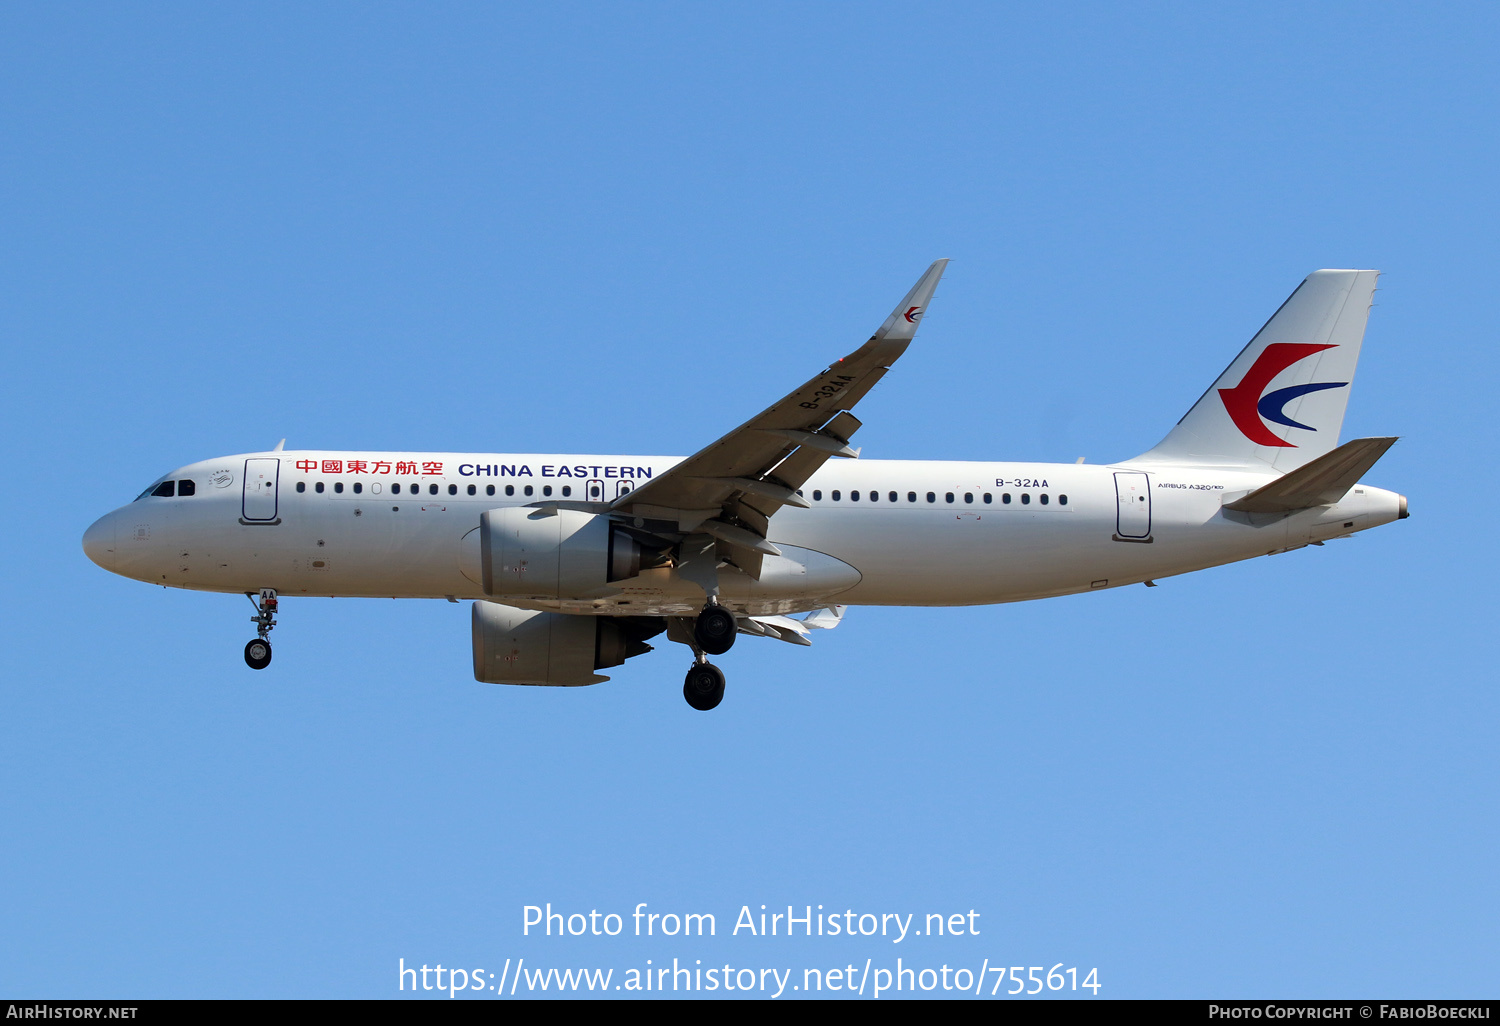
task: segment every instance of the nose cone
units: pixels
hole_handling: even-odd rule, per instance
[[[82,540],[82,546],[85,553],[91,560],[104,569],[113,571],[117,562],[115,534],[115,515],[111,513],[99,519],[86,530]]]

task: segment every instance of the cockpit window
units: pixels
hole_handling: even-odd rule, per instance
[[[195,481],[188,479],[179,481],[177,491],[178,497],[195,496]]]
[[[173,497],[175,492],[175,482],[170,480],[163,482],[156,487],[151,494],[156,497]]]

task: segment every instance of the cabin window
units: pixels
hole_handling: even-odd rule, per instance
[[[358,482],[355,482],[352,487],[353,493],[358,494],[362,493],[363,489],[362,483]]]
[[[306,482],[302,481],[298,481],[296,485],[296,491],[300,493],[305,492],[306,488]]]
[[[322,494],[325,490],[325,483],[320,481],[315,484],[314,488],[316,492]]]
[[[1012,500],[1012,497],[1010,493],[1002,493],[1002,504],[1011,504]]]
[[[964,493],[964,502],[967,504],[973,504],[973,493]]]
[[[888,494],[888,501],[893,503],[898,501],[898,493],[895,491],[890,491]]]
[[[561,493],[563,497],[569,497],[571,494],[571,486],[565,485],[561,487]],[[597,493],[598,489],[594,488],[595,492]]]
[[[860,495],[859,491],[851,491],[850,496],[851,501],[858,501]]]
[[[840,501],[841,495],[840,490],[833,490],[831,493],[831,497],[833,501]]]
[[[822,501],[822,490],[814,490],[813,495],[814,501]]]
[[[399,494],[401,491],[401,484],[398,482],[393,482],[391,486],[392,494]]]
[[[439,492],[439,486],[435,483],[429,484],[429,494],[433,495],[437,495]],[[414,491],[417,486],[414,486]]]
[[[936,494],[930,491],[926,493],[926,501],[929,503],[935,503],[936,499]]]
[[[954,493],[949,492],[945,494],[945,501],[950,504],[954,502]]]
[[[457,495],[457,484],[449,484],[448,489],[448,495]]]
[[[528,484],[524,486],[523,490],[523,494],[528,497],[533,495],[534,491],[533,486]]]
[[[505,485],[505,496],[513,496],[515,493],[513,485]]]
[[[992,493],[983,493],[982,499],[985,504],[992,504]]]
[[[1049,497],[1047,493],[1042,493],[1040,496],[1040,503],[1043,505],[1049,505]]]
[[[342,493],[344,489],[344,484],[341,482],[335,482],[334,487],[335,493]]]
[[[907,501],[913,503],[917,502],[917,494],[913,491],[907,493]]]
[[[543,488],[543,495],[549,497],[552,495],[552,486],[546,484]]]
[[[1021,504],[1029,504],[1031,500],[1029,493],[1022,493],[1021,498]]]
[[[1060,494],[1058,498],[1059,505],[1066,506],[1067,504],[1067,496],[1064,494]]]

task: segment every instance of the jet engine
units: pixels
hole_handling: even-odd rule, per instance
[[[662,542],[653,547],[654,538],[611,522],[609,518],[571,510],[509,507],[486,511],[481,518],[480,537],[483,592],[497,597],[533,600],[584,599],[616,594],[610,583],[634,577],[644,569],[666,560],[670,544]]]
[[[605,681],[609,678],[593,671],[622,664],[627,659],[653,650],[644,641],[665,629],[665,620],[656,618],[573,615],[524,610],[488,601],[475,601],[472,614],[474,677],[484,683],[555,686],[582,686]]]

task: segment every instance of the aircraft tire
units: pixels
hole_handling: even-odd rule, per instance
[[[247,643],[244,650],[245,663],[252,669],[259,670],[266,668],[270,664],[272,657],[272,650],[268,640],[257,638]]]
[[[725,677],[719,669],[710,663],[697,663],[689,670],[684,683],[683,694],[686,701],[694,709],[700,711],[709,711],[718,706],[722,700],[725,688]]]
[[[700,613],[694,622],[694,638],[700,648],[709,655],[721,655],[730,650],[736,638],[738,628],[734,614],[720,606],[708,606]]]

